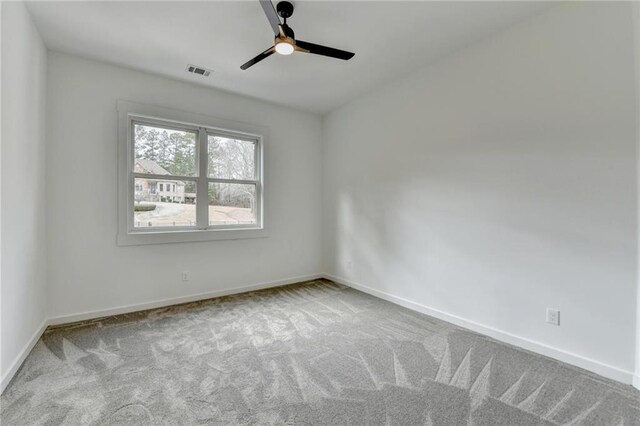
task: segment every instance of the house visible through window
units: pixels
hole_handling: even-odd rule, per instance
[[[260,151],[257,138],[215,129],[182,124],[170,123],[155,120],[133,119],[131,123],[131,132],[133,163],[130,171],[133,202],[131,213],[133,230],[157,230],[236,228],[256,227],[260,223],[259,210],[261,191],[258,168]]]

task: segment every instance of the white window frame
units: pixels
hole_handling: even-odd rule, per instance
[[[118,227],[117,244],[121,246],[236,239],[268,237],[267,231],[264,225],[265,221],[264,148],[269,128],[162,107],[147,105],[119,100],[117,104],[118,118]],[[152,227],[148,228],[134,227],[135,165],[133,127],[136,123],[195,132],[197,137],[196,160],[198,173],[196,177],[144,174],[151,178],[195,181],[197,190],[196,209],[196,227]],[[212,134],[254,141],[256,145],[255,154],[256,180],[222,179],[208,177],[207,168],[207,155],[199,155],[208,151],[208,136]],[[209,225],[208,212],[208,186],[210,182],[245,183],[256,184],[256,224]]]

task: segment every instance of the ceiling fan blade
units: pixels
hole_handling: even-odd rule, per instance
[[[280,32],[280,28],[279,28],[281,24],[280,19],[271,1],[269,0],[259,0],[260,3],[273,30],[275,35],[278,35]]]
[[[348,60],[352,58],[355,54],[351,52],[315,44],[299,40],[296,40],[296,46],[309,52],[310,53],[344,60]]]
[[[275,46],[273,46],[258,55],[244,64],[239,67],[243,70],[245,70],[266,58],[271,55],[275,52]]]

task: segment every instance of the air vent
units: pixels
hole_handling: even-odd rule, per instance
[[[186,69],[187,72],[199,75],[205,76],[205,77],[209,76],[212,71],[204,68],[189,64]]]

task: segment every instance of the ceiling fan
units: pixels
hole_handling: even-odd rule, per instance
[[[293,4],[288,1],[280,1],[274,10],[273,5],[270,0],[259,0],[262,7],[275,34],[275,41],[274,45],[247,62],[240,67],[243,71],[266,58],[274,53],[278,53],[284,55],[290,55],[295,51],[320,55],[345,60],[351,59],[355,53],[324,46],[295,39],[294,31],[287,25],[287,19],[293,14],[294,8]],[[279,16],[285,21],[281,23]]]

